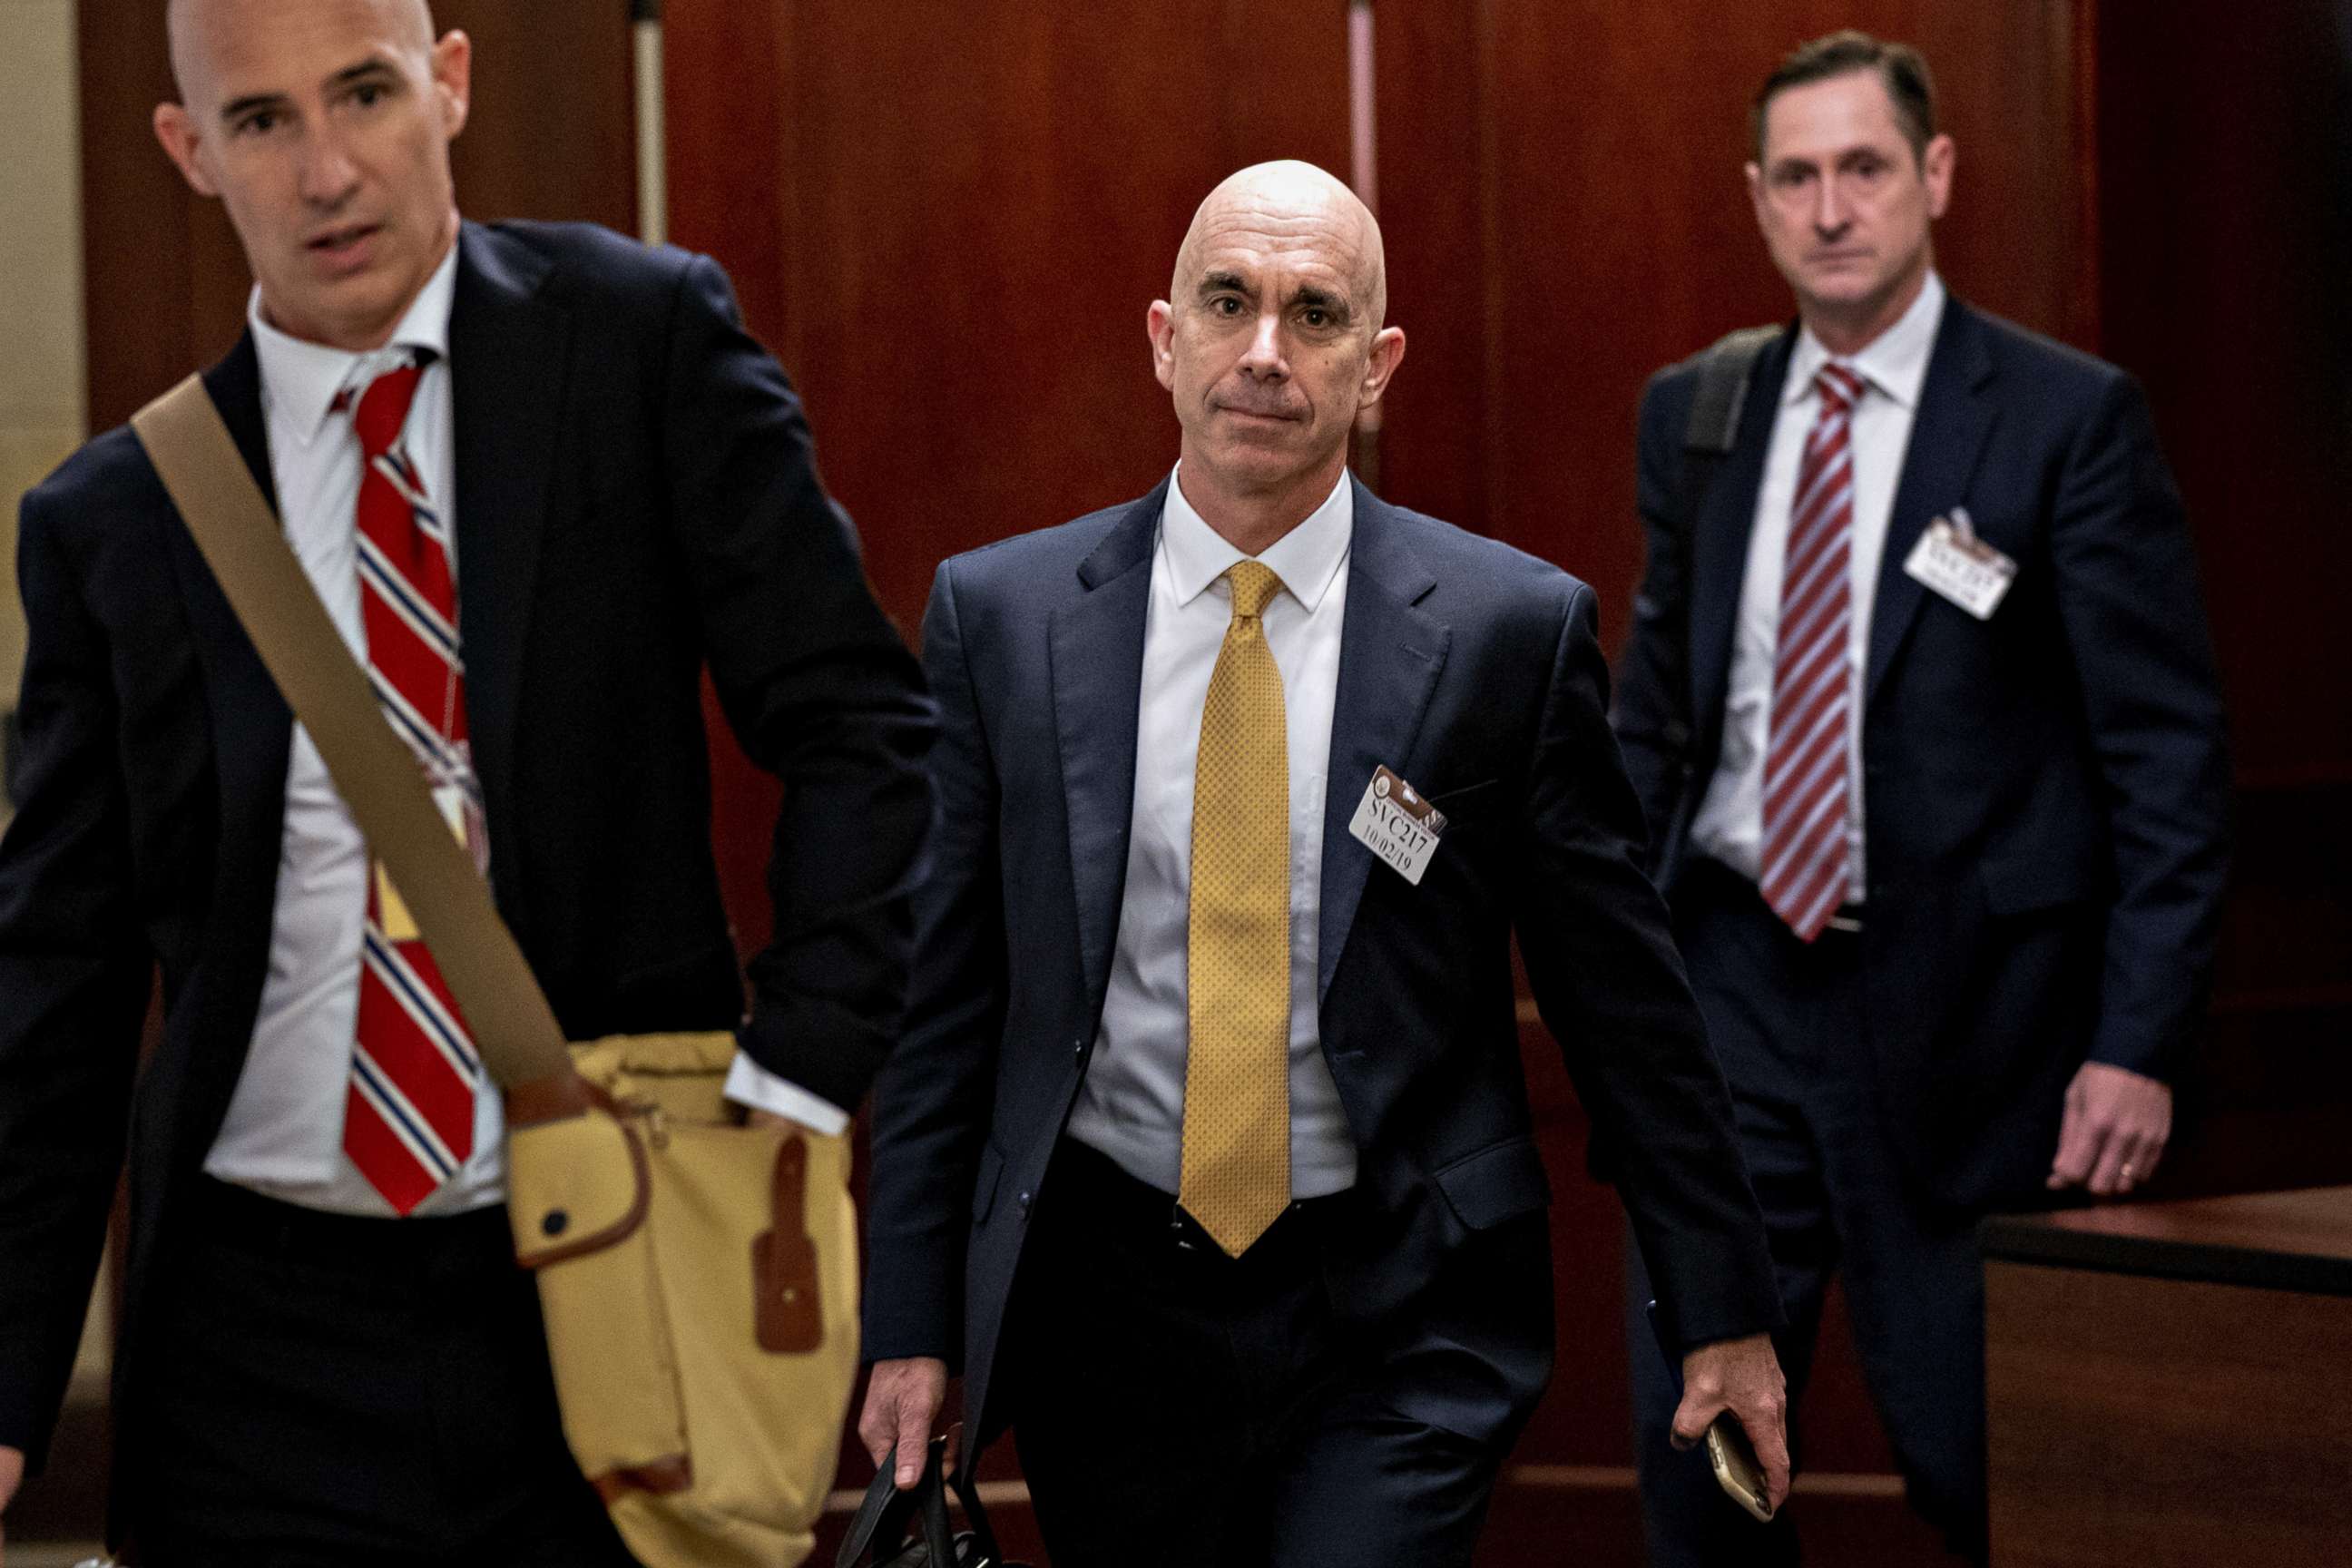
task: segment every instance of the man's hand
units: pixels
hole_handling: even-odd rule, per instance
[[[2093,1194],[2103,1197],[2121,1195],[2151,1178],[2164,1152],[2171,1123],[2172,1090],[2164,1081],[2105,1064],[2087,1061],[2078,1071],[2065,1095],[2061,1131],[2047,1185],[2052,1191],[2086,1185]]]
[[[0,1445],[0,1526],[5,1526],[5,1512],[22,1479],[25,1467],[25,1456],[21,1450]],[[0,1528],[0,1563],[5,1563],[5,1528]]]
[[[948,1377],[946,1363],[938,1358],[921,1357],[879,1361],[873,1367],[857,1430],[878,1470],[889,1464],[896,1454],[896,1484],[904,1489],[919,1482],[925,1466],[927,1447],[944,1404]],[[950,1468],[956,1458],[952,1452],[946,1457]]]
[[[1769,1504],[1776,1514],[1787,1498],[1792,1476],[1785,1426],[1786,1383],[1768,1334],[1756,1335],[1703,1345],[1684,1357],[1685,1393],[1672,1421],[1672,1441],[1676,1449],[1687,1449],[1702,1441],[1717,1415],[1729,1410],[1747,1433],[1766,1472]]]

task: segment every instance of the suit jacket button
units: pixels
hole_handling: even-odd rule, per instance
[[[1022,1217],[1024,1223],[1029,1216],[1033,1196],[1030,1191],[1023,1191],[1018,1195],[1018,1205],[1022,1213]]]

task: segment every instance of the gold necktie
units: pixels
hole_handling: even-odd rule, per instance
[[[1180,1204],[1228,1254],[1238,1258],[1279,1216],[1290,1199],[1288,1058],[1290,993],[1288,780],[1284,691],[1262,625],[1262,611],[1283,584],[1270,569],[1252,560],[1231,567],[1232,616],[1213,672],[1202,714],[1193,805],[1188,962],[1189,1030]]]

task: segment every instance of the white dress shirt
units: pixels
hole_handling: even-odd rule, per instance
[[[1776,416],[1748,546],[1727,686],[1724,734],[1718,762],[1691,829],[1692,847],[1753,879],[1760,878],[1763,779],[1771,707],[1785,552],[1801,451],[1820,409],[1815,376],[1832,355],[1808,327],[1795,344]],[[1843,363],[1862,376],[1866,389],[1850,416],[1853,510],[1850,563],[1848,746],[1850,903],[1863,902],[1866,885],[1862,732],[1870,628],[1893,503],[1946,299],[1945,287],[1931,270],[1917,298],[1892,327]]]
[[[293,729],[268,969],[246,1062],[204,1169],[214,1176],[309,1208],[385,1217],[394,1212],[341,1152],[343,1114],[355,1036],[369,858],[364,840],[305,729]],[[431,355],[415,391],[401,439],[446,529],[451,571],[459,575],[448,330],[457,260],[454,245],[382,350],[358,354],[293,338],[267,321],[257,287],[248,304],[248,323],[256,344],[273,480],[286,536],[348,647],[364,661],[366,646],[355,555],[361,451],[348,414],[331,412],[335,397],[425,349]],[[502,1110],[496,1089],[486,1082],[477,1096],[474,1148],[457,1173],[416,1207],[419,1217],[466,1212],[503,1199]],[[752,1092],[736,1097],[793,1116],[823,1132],[846,1125],[846,1112],[740,1059],[729,1091],[741,1079]]]
[[[1171,1194],[1179,1187],[1189,1026],[1187,978],[1192,831],[1198,742],[1207,691],[1232,616],[1228,568],[1248,557],[1213,531],[1183,496],[1181,468],[1169,488],[1151,566],[1141,678],[1130,846],[1118,932],[1098,1036],[1069,1124],[1070,1134],[1111,1157],[1138,1180]],[[1318,1013],[1319,894],[1326,785],[1352,532],[1352,488],[1345,472],[1328,498],[1306,520],[1256,558],[1282,580],[1261,621],[1284,688],[1288,774],[1291,901],[1289,1079],[1293,1197],[1320,1196],[1353,1185],[1357,1148],[1320,1045]]]
[[[394,1211],[342,1153],[341,1134],[356,1025],[369,858],[364,840],[304,727],[293,730],[268,970],[247,1058],[205,1167],[211,1175],[310,1208],[386,1217]],[[418,383],[401,439],[448,532],[453,574],[457,573],[453,416],[446,339],[457,256],[454,245],[382,351],[359,354],[293,338],[267,321],[257,287],[248,306],[278,510],[289,542],[347,646],[364,661],[366,646],[355,556],[361,452],[349,414],[330,412],[339,392],[360,389],[422,348],[432,355]],[[415,1209],[419,1216],[464,1212],[502,1198],[501,1104],[488,1084],[477,1093],[474,1148],[460,1170]]]

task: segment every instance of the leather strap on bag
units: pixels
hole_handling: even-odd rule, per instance
[[[515,1100],[509,1119],[527,1121],[575,1112],[588,1102],[561,1026],[514,939],[494,909],[488,885],[434,806],[415,758],[384,721],[366,676],[333,626],[199,377],[192,375],[135,415],[131,423],[173,502],[280,691],[314,742],[337,788],[398,889],[457,1001],[489,1074]]]

